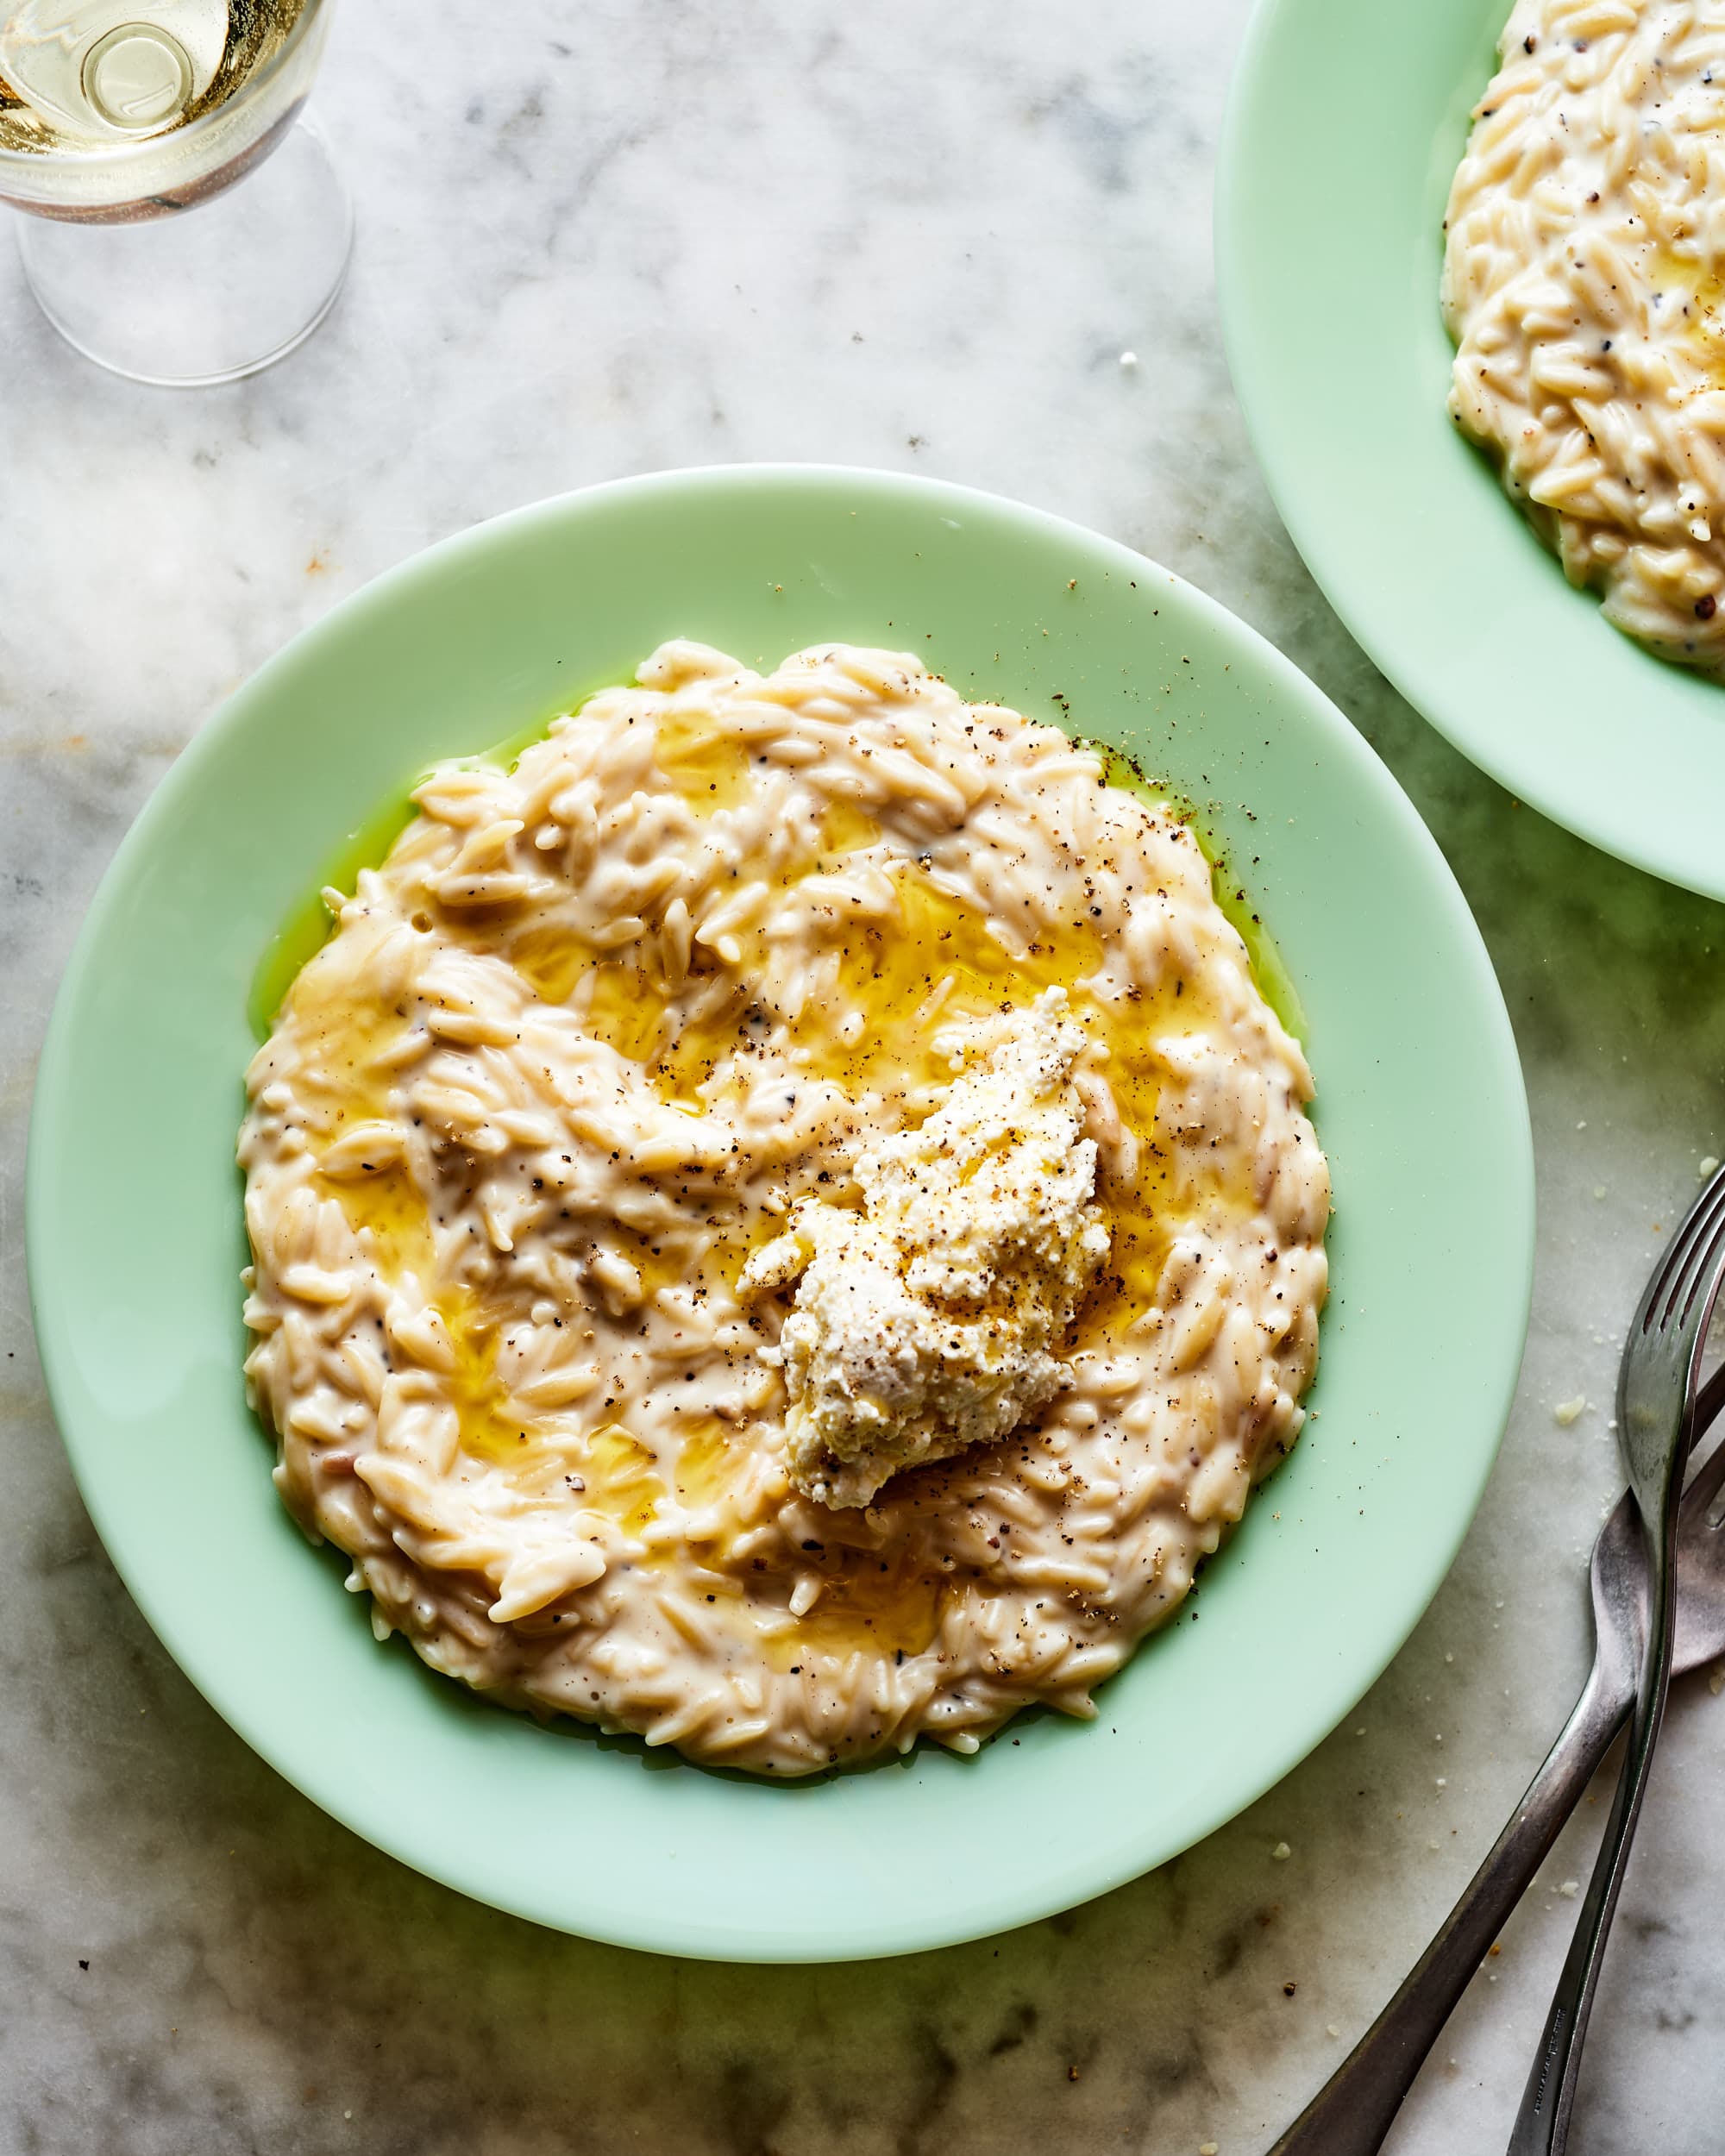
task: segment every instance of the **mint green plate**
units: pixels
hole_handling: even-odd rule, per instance
[[[1452,349],[1439,310],[1443,216],[1474,105],[1491,78],[1509,0],[1259,0],[1231,92],[1218,179],[1215,242],[1224,329],[1233,380],[1276,505],[1314,578],[1377,666],[1459,749],[1519,797],[1611,854],[1700,893],[1725,899],[1725,688],[1653,658],[1604,622],[1595,594],[1575,590],[1446,414]]]
[[[210,720],[148,803],[102,885],[70,965],[41,1065],[31,1144],[28,1240],[38,1335],[53,1398],[85,1498],[116,1564],[171,1653],[232,1727],[308,1796],[386,1851],[472,1895],[549,1924],[638,1946],[715,1958],[825,1960],[932,1946],[1023,1922],[1115,1886],[1204,1836],[1288,1772],[1374,1681],[1417,1620],[1460,1544],[1494,1454],[1515,1383],[1530,1290],[1533,1213],[1529,1125],[1510,1030],[1482,943],[1436,847],[1374,754],[1293,666],[1215,605],[1138,555],[1048,516],[958,489],[869,473],[764,467],[669,474],[551,501],[463,534],[378,581],[291,644]],[[1103,1689],[1095,1724],[1033,1715],[969,1761],[939,1751],[800,1786],[766,1786],[574,1727],[540,1728],[427,1673],[400,1642],[378,1646],[333,1555],[307,1547],[274,1497],[269,1445],[242,1402],[238,1275],[244,1254],[234,1156],[252,978],[275,931],[354,833],[423,766],[543,721],[676,632],[707,639],[757,664],[831,636],[913,649],[969,695],[1007,700],[1123,744],[1195,800],[1276,935],[1305,1006],[1337,1196],[1318,1419],[1203,1580],[1197,1606]]]

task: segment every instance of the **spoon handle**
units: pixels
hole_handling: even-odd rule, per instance
[[[1514,1815],[1421,1959],[1383,2011],[1319,2094],[1269,2153],[1269,2156],[1375,2156],[1419,2068],[1505,1921],[1534,1877],[1603,1757],[1633,1702],[1633,1682],[1614,1656],[1600,1652],[1575,1708]]]
[[[1655,1579],[1653,1644],[1635,1702],[1634,1719],[1608,1824],[1508,2148],[1508,2156],[1563,2156],[1576,2092],[1584,2034],[1647,1783],[1672,1677],[1675,1607],[1666,1566]]]

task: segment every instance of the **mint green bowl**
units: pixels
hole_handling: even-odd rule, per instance
[[[1491,1463],[1517,1373],[1530,1288],[1533,1216],[1529,1125],[1506,1013],[1475,927],[1437,849],[1383,767],[1320,693],[1248,628],[1142,557],[1066,523],[978,493],[881,474],[766,467],[666,474],[545,503],[457,536],[378,581],[292,643],[211,719],[148,803],[102,885],[69,967],[41,1062],[31,1142],[28,1238],[38,1338],[79,1487],[116,1564],[172,1655],[235,1729],[309,1796],[381,1847],[463,1891],[545,1923],[637,1946],[718,1959],[817,1961],[931,1947],[1031,1920],[1122,1883],[1207,1834],[1287,1772],[1361,1695],[1407,1637],[1457,1551]],[[245,1257],[234,1156],[252,977],[274,933],[342,844],[430,759],[472,750],[553,713],[677,632],[762,664],[830,636],[913,649],[969,695],[1005,699],[1122,744],[1195,800],[1276,933],[1304,1003],[1335,1182],[1334,1282],[1314,1424],[1201,1583],[1201,1621],[1179,1621],[1103,1689],[1095,1724],[1032,1715],[970,1760],[921,1747],[906,1762],[787,1787],[700,1770],[637,1743],[518,1719],[426,1672],[400,1642],[378,1646],[332,1553],[309,1549],[276,1501],[267,1442],[243,1405],[237,1272]]]
[[[1655,659],[1607,624],[1593,592],[1576,591],[1446,413],[1452,349],[1438,306],[1444,213],[1475,104],[1490,79],[1510,0],[1259,0],[1232,89],[1218,176],[1215,252],[1228,360],[1254,445],[1277,507],[1309,569],[1355,636],[1396,687],[1463,752],[1518,797],[1611,854],[1698,893],[1725,899],[1725,687]]]

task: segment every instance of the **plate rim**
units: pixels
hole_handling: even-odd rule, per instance
[[[1502,989],[1467,901],[1435,840],[1392,773],[1325,692],[1254,627],[1189,582],[1121,542],[1069,519],[982,489],[864,467],[781,461],[686,467],[605,482],[529,503],[463,528],[386,569],[292,636],[215,708],[144,802],[102,874],[65,963],[37,1068],[27,1151],[24,1241],[32,1316],[47,1395],[78,1491],[110,1560],[166,1653],[234,1733],[298,1791],[376,1848],[457,1891],[537,1923],[618,1946],[714,1960],[815,1964],[924,1951],[999,1934],[1109,1892],[1206,1839],[1264,1796],[1321,1743],[1389,1665],[1422,1618],[1470,1532],[1507,1429],[1528,1330],[1535,1255],[1534,1164],[1525,1083]],[[1499,1226],[1520,1243],[1519,1283],[1489,1389],[1501,1401],[1458,1508],[1454,1536],[1432,1546],[1396,1622],[1379,1633],[1317,1725],[1267,1760],[1250,1786],[1237,1785],[1174,1847],[1142,1835],[1109,1857],[1070,1866],[1056,1888],[998,1891],[987,1915],[958,1921],[900,1921],[834,1949],[820,1942],[768,1944],[700,1937],[674,1922],[570,1922],[407,1846],[405,1833],[389,1839],[356,1797],[345,1802],[338,1779],[310,1769],[271,1735],[268,1714],[204,1665],[198,1639],[161,1612],[146,1567],[138,1566],[66,1408],[72,1388],[52,1313],[57,1291],[45,1203],[59,1150],[58,1106],[78,1007],[110,918],[124,903],[136,866],[149,860],[157,829],[200,783],[203,768],[230,735],[253,725],[248,706],[313,641],[383,607],[429,569],[486,547],[498,532],[599,513],[613,499],[676,494],[687,486],[858,488],[932,509],[942,504],[1006,519],[1027,536],[1079,545],[1171,586],[1182,602],[1253,652],[1273,684],[1364,778],[1379,808],[1421,855],[1483,1018],[1482,1039],[1515,1171],[1502,1189]]]

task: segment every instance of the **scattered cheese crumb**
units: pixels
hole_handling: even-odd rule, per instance
[[[1699,1164],[1697,1173],[1699,1180],[1704,1181],[1717,1172],[1721,1163],[1717,1157],[1710,1155],[1703,1158]]]
[[[1327,2034],[1333,2039],[1339,2037],[1339,2030],[1338,2025],[1331,2023],[1327,2025]]]
[[[1587,1405],[1584,1396],[1578,1395],[1572,1399],[1559,1402],[1554,1409],[1554,1419],[1561,1426],[1566,1427],[1571,1426],[1584,1412]]]
[[[1594,1189],[1593,1195],[1596,1200],[1603,1200],[1607,1194],[1606,1188],[1603,1186],[1596,1186]]]
[[[1286,1861],[1291,1855],[1291,1846],[1284,1840],[1277,1843],[1270,1852],[1271,1860],[1278,1862]]]
[[[1568,1879],[1560,1883],[1558,1890],[1559,1895],[1565,1898],[1574,1898],[1578,1891],[1578,1882],[1574,1879]]]
[[[1120,353],[1119,363],[1122,369],[1128,372],[1135,370],[1139,364],[1137,354],[1130,349]]]
[[[1219,2147],[1217,2143],[1211,2141],[1199,2145],[1198,2156],[1220,2156]]]

